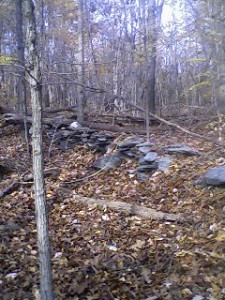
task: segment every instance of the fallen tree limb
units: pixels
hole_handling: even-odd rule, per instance
[[[0,199],[9,194],[10,194],[18,188],[20,184],[19,183],[18,181],[15,181],[13,182],[7,187],[2,191],[0,191]]]
[[[67,125],[71,124],[72,121],[63,117],[57,117],[55,118],[43,118],[43,124],[50,125],[48,126],[55,127],[61,125]],[[10,125],[18,125],[24,122],[24,120],[22,116],[10,113],[11,114],[5,114],[0,118],[5,121],[5,126]],[[32,123],[32,117],[27,116],[29,117],[26,118],[26,122],[31,125]]]
[[[119,201],[114,201],[100,200],[93,198],[89,198],[78,195],[74,195],[74,199],[77,201],[81,202],[88,205],[92,205],[95,204],[101,207],[106,206],[111,209],[113,210],[126,212],[126,213],[135,215],[143,219],[148,219],[160,221],[169,221],[185,223],[185,221],[189,223],[193,221],[189,219],[186,219],[182,216],[179,214],[166,213],[158,211],[142,206]]]
[[[59,176],[60,170],[59,168],[54,167],[52,168],[46,169],[43,171],[44,175],[44,177],[51,176],[55,178],[55,179]],[[25,175],[23,179],[24,182],[28,182],[33,180],[33,174],[31,173],[26,175]]]
[[[150,116],[156,119],[162,123],[163,123],[169,126],[174,127],[181,131],[186,133],[192,136],[200,138],[205,138],[204,136],[194,133],[174,123],[166,120],[154,114],[149,112],[149,116]],[[139,106],[133,104],[128,102],[124,100],[126,103],[128,105],[140,111],[145,113],[145,110]]]
[[[32,184],[33,182],[32,183],[33,178],[33,174],[31,173],[24,176],[18,180],[17,181],[13,181],[9,186],[4,189],[5,190],[0,191],[0,199],[10,194],[16,190],[21,184],[26,183],[26,184],[28,183]],[[46,177],[51,175],[52,176],[55,178],[57,178],[59,174],[60,170],[61,169],[55,168],[52,168],[44,170],[44,176]]]
[[[120,132],[138,134],[144,135],[146,131],[142,130],[129,126],[122,126],[106,124],[103,124],[91,122],[82,122],[82,126],[83,125],[90,128],[90,129],[103,130],[115,132]]]
[[[121,132],[139,134],[145,134],[145,131],[129,126],[122,126],[106,124],[102,124],[95,122],[91,122],[85,121],[80,124],[82,125],[91,128],[89,129],[103,130],[115,132]],[[57,128],[70,125],[72,121],[73,120],[62,117],[63,118],[58,117],[60,118],[43,118],[42,122],[44,124],[54,128]],[[23,121],[23,117],[13,114],[6,114],[2,116],[2,118],[5,122],[4,127],[8,126],[9,125],[14,125],[23,124],[24,120]],[[31,125],[32,123],[32,119],[31,117],[27,117],[27,123]]]
[[[138,129],[133,127],[113,125],[107,124],[101,124],[98,122],[92,122],[84,121],[81,125],[92,128],[90,129],[105,130],[115,132],[121,132],[138,134],[145,135],[146,131]],[[195,133],[175,123],[166,120],[154,114],[149,112],[149,116],[154,119],[171,127],[173,127],[191,136],[199,138],[206,141],[210,142],[219,146],[224,146],[224,143],[219,142],[214,139]],[[67,126],[71,124],[72,120],[62,116],[57,118],[43,118],[43,124],[47,125],[54,128],[58,128],[63,126]],[[11,124],[16,125],[23,123],[24,121],[23,117],[12,113],[5,113],[1,118],[5,123],[0,127],[4,127]],[[127,105],[141,112],[145,113],[145,109],[137,105],[130,103],[120,96],[116,96],[121,100],[124,101]],[[27,116],[26,121],[30,125],[32,122],[32,118]],[[65,109],[69,111],[69,108]],[[54,110],[59,112],[60,110]]]
[[[217,141],[213,139],[205,137],[205,136],[192,132],[187,129],[183,128],[183,127],[176,124],[172,122],[166,120],[150,112],[149,111],[149,116],[167,125],[175,128],[191,136],[199,138],[206,141],[210,142],[219,146],[225,146],[225,144]],[[126,99],[119,95],[117,95],[117,98],[122,101],[126,103],[129,106],[135,109],[144,113],[144,114],[146,113],[145,109],[139,106],[128,102]]]
[[[17,231],[21,229],[22,228],[18,225],[14,224],[8,224],[6,225],[0,225],[0,235],[3,236],[1,235],[6,235],[12,233],[13,231]]]

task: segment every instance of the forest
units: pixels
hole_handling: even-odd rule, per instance
[[[0,299],[9,300],[41,299],[110,300],[123,299],[154,300],[225,300],[225,140],[225,2],[221,0],[51,0],[0,0],[0,258]]]

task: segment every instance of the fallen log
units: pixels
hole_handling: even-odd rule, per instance
[[[14,231],[17,231],[21,229],[21,227],[19,225],[15,224],[9,224],[5,225],[0,225],[0,234],[1,236],[10,234],[11,233]]]
[[[147,132],[139,129],[134,127],[128,126],[122,126],[99,123],[89,122],[85,121],[87,122],[82,122],[82,125],[91,129],[102,130],[114,132],[120,132],[138,134],[143,135]]]
[[[142,206],[119,201],[113,201],[101,200],[93,198],[88,198],[83,196],[77,195],[73,196],[75,200],[83,203],[88,205],[92,205],[95,204],[101,207],[107,206],[109,208],[113,210],[126,212],[126,213],[130,214],[135,215],[143,219],[149,219],[159,221],[169,221],[183,223],[191,223],[194,221],[188,218],[184,218],[181,214],[166,213]]]
[[[4,189],[5,190],[0,191],[0,199],[10,194],[16,190],[21,184],[27,183],[32,184],[33,182],[32,183],[33,178],[33,174],[30,173],[30,174],[25,175],[21,178],[18,180],[14,181],[8,186]],[[57,179],[58,175],[59,175],[60,169],[56,168],[52,168],[44,170],[44,176],[46,177],[51,175],[54,179]]]
[[[2,191],[0,191],[0,199],[9,194],[10,194],[18,188],[20,184],[19,183],[18,181],[15,181],[13,182],[7,187]]]
[[[153,118],[154,118],[162,123],[175,128],[182,132],[183,132],[191,136],[210,142],[213,144],[224,147],[225,145],[224,143],[219,142],[214,139],[195,133],[175,123],[165,120],[165,119],[154,114],[149,112],[149,116]],[[142,112],[145,112],[145,109],[141,108],[141,107],[128,102],[125,99],[121,98],[126,104]]]
[[[51,127],[66,126],[70,124],[71,124],[72,121],[68,119],[61,117],[57,117],[55,118],[43,118],[43,124],[48,125]],[[11,125],[17,125],[22,124],[24,123],[24,119],[22,116],[10,113],[11,114],[5,114],[0,118],[5,121],[5,122],[4,126]],[[32,117],[28,117],[30,116],[26,117],[26,122],[31,125],[32,125]]]
[[[93,122],[85,121],[80,124],[83,126],[91,128],[89,129],[103,130],[115,132],[121,132],[139,134],[144,135],[146,131],[129,126],[122,126],[106,124],[101,124],[96,122]],[[59,118],[43,118],[43,120],[42,121],[44,125],[47,125],[52,128],[66,127],[70,125],[73,121],[70,119],[58,117]],[[2,116],[2,118],[5,122],[4,127],[8,125],[17,125],[25,123],[23,117],[13,114],[6,114]],[[33,124],[32,123],[32,118],[27,116],[26,120],[29,125]]]

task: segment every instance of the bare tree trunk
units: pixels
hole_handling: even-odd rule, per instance
[[[18,92],[18,110],[22,115],[24,111],[23,107],[25,102],[26,94],[26,89],[24,80],[25,76],[24,63],[24,46],[23,35],[23,31],[22,27],[23,27],[22,6],[22,0],[17,0],[15,1],[16,7],[16,29],[17,47],[17,51],[18,59],[20,64],[18,72],[20,75],[17,86]]]
[[[149,101],[149,111],[154,114],[155,114],[156,108],[156,95],[155,97],[156,91],[156,73],[157,51],[157,47],[156,45],[158,37],[158,27],[160,26],[162,10],[164,4],[164,0],[160,0],[160,4],[155,2],[157,1],[155,0],[150,0],[148,6],[149,4],[148,10],[149,8],[148,21],[148,25],[150,28],[149,40],[149,44],[152,45],[150,54],[150,58],[148,70],[149,81],[147,97],[147,101]]]
[[[33,166],[35,201],[36,217],[38,237],[38,241],[40,265],[40,275],[41,297],[42,300],[53,300],[54,298],[51,269],[51,263],[50,246],[48,230],[48,220],[44,186],[43,163],[42,140],[42,118],[41,95],[41,88],[40,63],[36,47],[37,40],[36,27],[36,22],[34,8],[35,10],[34,4],[32,0],[24,0],[26,17],[27,19],[27,36],[28,58],[29,65],[28,67],[30,87],[31,89],[32,117],[33,135],[32,134],[33,157]]]
[[[84,7],[83,0],[78,0],[78,35],[79,33],[78,40],[78,64],[77,68],[78,68],[78,80],[83,86],[84,84],[84,35],[83,28],[84,24],[83,19],[83,15]],[[78,86],[78,122],[82,123],[84,119],[84,108],[85,104],[84,102],[85,100],[84,87],[80,86]]]
[[[21,135],[26,138],[25,139],[27,144],[27,152],[29,156],[29,140],[28,129],[26,119],[27,112],[26,99],[26,94],[25,73],[25,69],[24,62],[25,64],[24,51],[24,44],[23,23],[22,2],[22,0],[17,0],[15,1],[16,9],[16,25],[17,47],[17,54],[19,62],[19,67],[18,71],[19,75],[20,75],[17,83],[18,99],[18,103],[17,103],[20,114],[23,115],[24,119],[24,123],[21,127]]]

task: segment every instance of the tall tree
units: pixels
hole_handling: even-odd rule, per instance
[[[156,109],[156,75],[157,53],[157,44],[158,36],[161,20],[161,16],[164,3],[164,0],[156,1],[158,0],[153,0],[149,1],[146,8],[148,12],[147,21],[147,26],[145,34],[144,41],[146,57],[148,61],[147,76],[148,78],[146,86],[146,111],[151,111],[149,112],[155,113]]]
[[[78,86],[78,114],[77,119],[78,117],[78,122],[82,123],[84,119],[85,96],[84,81],[84,69],[85,65],[84,54],[84,5],[83,0],[78,0],[78,54],[77,52],[78,62],[77,66],[78,74],[78,78],[80,84],[82,84]]]
[[[24,60],[25,62],[24,55],[24,44],[23,23],[22,4],[22,0],[17,0],[15,1],[16,9],[16,28],[17,48],[17,56],[19,61],[18,74],[20,75],[18,81],[17,87],[18,95],[18,109],[21,114],[25,113],[26,103],[26,94],[25,77]]]
[[[53,300],[54,298],[52,281],[51,264],[50,246],[48,230],[48,220],[44,186],[43,163],[42,138],[42,116],[41,93],[41,86],[40,63],[37,51],[37,35],[36,30],[35,7],[32,0],[24,0],[25,8],[25,13],[27,20],[27,40],[28,62],[29,63],[28,68],[29,78],[31,93],[32,115],[32,124],[33,132],[32,137],[33,159],[33,167],[34,185],[35,201],[36,217],[38,237],[38,241],[40,265],[40,280],[41,300]]]
[[[24,43],[23,22],[22,1],[23,0],[17,0],[15,1],[16,9],[16,27],[17,49],[17,55],[19,63],[17,69],[18,75],[17,89],[18,99],[17,104],[18,106],[18,110],[21,115],[23,115],[24,121],[22,126],[21,124],[21,135],[26,138],[25,139],[27,144],[27,151],[28,155],[30,155],[29,148],[29,136],[27,123],[26,119],[27,113],[26,92],[25,74],[25,70]]]

